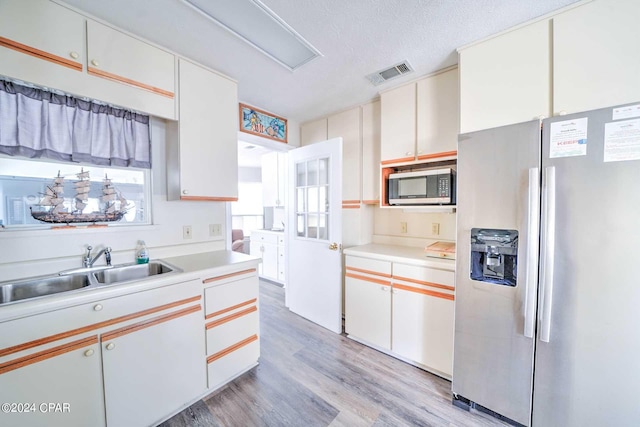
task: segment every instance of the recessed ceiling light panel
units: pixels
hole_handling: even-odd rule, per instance
[[[181,0],[186,4],[251,45],[280,64],[293,71],[322,54],[308,42],[265,5],[260,0]]]

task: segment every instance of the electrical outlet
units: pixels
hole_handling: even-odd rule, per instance
[[[431,230],[431,234],[435,236],[439,235],[440,231],[440,224],[438,223],[432,223],[431,226],[432,226]]]
[[[209,232],[210,236],[214,237],[215,236],[220,236],[221,234],[221,224],[209,224]]]
[[[407,233],[407,222],[402,222],[400,223],[401,233]]]
[[[186,225],[184,226],[183,227],[183,239],[191,239],[192,237],[192,228],[190,225]]]

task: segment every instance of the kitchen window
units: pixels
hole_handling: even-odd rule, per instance
[[[27,229],[50,228],[51,224],[38,221],[31,216],[31,209],[38,211],[48,188],[59,174],[64,178],[63,191],[63,209],[68,212],[77,211],[76,198],[76,184],[80,179],[77,175],[81,172],[89,172],[88,198],[84,196],[82,213],[96,212],[104,208],[104,179],[107,178],[118,197],[118,204],[124,206],[125,214],[118,222],[108,222],[109,226],[151,224],[150,205],[150,169],[105,167],[78,163],[17,159],[7,156],[0,156],[0,223],[6,229]],[[83,227],[88,223],[77,224]]]

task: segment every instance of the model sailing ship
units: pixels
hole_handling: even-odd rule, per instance
[[[52,185],[47,186],[39,205],[43,210],[34,211],[31,207],[31,214],[34,219],[49,223],[89,223],[118,221],[122,219],[127,210],[128,201],[113,187],[110,179],[106,175],[103,180],[101,200],[104,204],[104,208],[100,212],[82,213],[87,205],[91,185],[89,172],[82,169],[77,175],[78,179],[75,183],[74,210],[68,211],[64,206],[64,178],[58,171],[58,176],[54,178]]]

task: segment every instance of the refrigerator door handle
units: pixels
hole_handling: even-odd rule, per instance
[[[528,195],[528,220],[526,254],[526,267],[525,292],[524,335],[528,338],[533,338],[535,330],[535,306],[536,290],[538,279],[538,269],[539,229],[540,223],[539,219],[540,203],[539,168],[529,168]]]
[[[543,204],[544,208],[543,225],[543,254],[541,254],[542,264],[542,276],[541,289],[542,295],[540,311],[541,319],[540,341],[549,342],[551,329],[551,316],[553,285],[555,250],[555,189],[556,185],[555,178],[555,167],[545,167],[545,179],[543,185]]]

